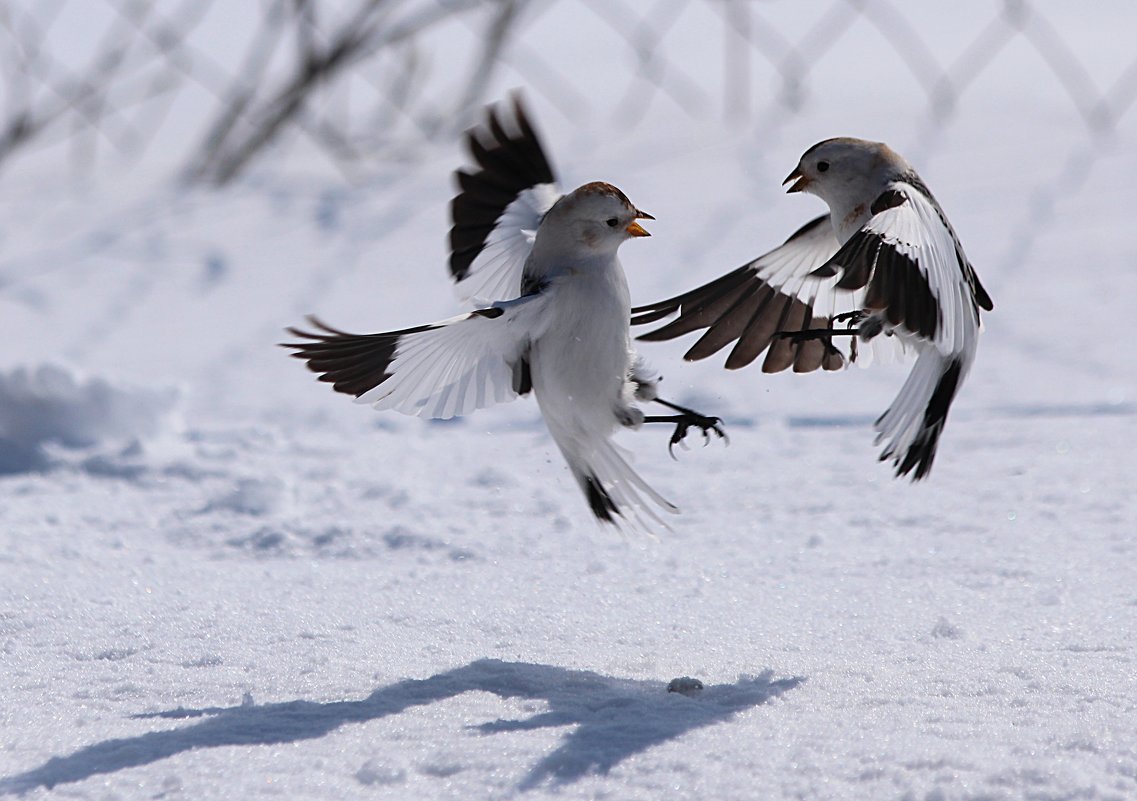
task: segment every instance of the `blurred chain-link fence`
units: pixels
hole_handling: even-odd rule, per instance
[[[160,156],[189,181],[223,185],[282,143],[301,141],[353,174],[401,153],[413,142],[452,134],[468,125],[476,108],[502,86],[522,84],[570,118],[601,112],[624,130],[637,128],[654,105],[740,127],[771,116],[789,118],[807,112],[816,83],[833,79],[818,68],[832,52],[856,39],[892,60],[886,76],[868,69],[858,80],[915,84],[923,118],[933,126],[948,120],[1008,49],[1025,50],[1034,63],[1021,91],[1044,91],[1078,118],[1091,138],[1113,130],[1137,101],[1137,54],[1126,63],[1099,64],[1095,46],[1054,20],[1054,4],[1016,0],[945,6],[936,29],[928,29],[928,9],[914,21],[910,5],[886,0],[844,0],[810,4],[728,0],[401,0],[267,0],[258,4],[198,0],[26,0],[0,4],[0,170],[37,155],[63,159],[78,173],[94,171],[104,162],[127,167]],[[605,63],[603,86],[597,86],[595,63]]]

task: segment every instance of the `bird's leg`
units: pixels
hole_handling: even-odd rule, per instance
[[[846,329],[825,328],[821,329],[810,329],[795,331],[780,331],[775,333],[775,337],[791,339],[795,343],[799,343],[812,340],[821,339],[827,339],[833,336],[847,335],[852,336],[856,336],[860,334],[860,330],[852,328]]]
[[[646,416],[642,419],[644,423],[673,423],[676,427],[669,441],[668,447],[670,455],[675,458],[673,450],[675,444],[682,442],[686,436],[689,429],[693,426],[700,428],[704,434],[705,442],[709,440],[709,432],[713,431],[717,436],[729,443],[729,439],[722,427],[721,418],[705,415],[693,410],[670,402],[660,398],[654,398],[653,401],[673,410],[679,414]]]
[[[788,338],[797,343],[818,339],[826,339],[836,335],[858,336],[862,333],[862,329],[858,327],[852,327],[860,324],[867,315],[861,310],[855,310],[830,317],[830,328],[809,329],[794,331],[782,331],[776,332],[775,336],[779,338]],[[839,322],[847,323],[844,328],[838,328],[833,325]]]

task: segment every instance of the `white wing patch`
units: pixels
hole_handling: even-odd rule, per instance
[[[512,400],[518,396],[515,386],[515,365],[524,355],[531,339],[540,335],[540,310],[546,299],[539,295],[529,296],[497,304],[489,309],[450,319],[400,337],[392,360],[386,370],[390,375],[377,386],[357,398],[357,402],[369,403],[376,409],[392,409],[406,414],[441,419],[464,415],[477,409]]]
[[[478,305],[517,298],[520,294],[521,279],[525,263],[532,248],[537,228],[548,211],[562,195],[556,185],[547,183],[533,186],[524,190],[509,204],[498,218],[481,251],[470,265],[467,275],[454,286],[460,300]]]
[[[790,238],[781,246],[757,258],[749,265],[756,275],[771,285],[799,298],[808,302],[811,290],[815,292],[827,283],[828,279],[815,278],[810,275],[832,257],[838,250],[839,244],[826,216],[811,223],[811,227]]]

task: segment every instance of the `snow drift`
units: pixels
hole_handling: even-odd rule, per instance
[[[134,443],[156,435],[166,426],[177,399],[177,392],[171,389],[156,390],[120,387],[101,377],[80,378],[66,369],[52,365],[42,365],[34,368],[20,367],[0,373],[0,475],[45,469],[52,464],[52,447],[85,450],[105,445]]]

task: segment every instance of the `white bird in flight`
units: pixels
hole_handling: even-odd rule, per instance
[[[981,326],[980,310],[992,311],[993,303],[981,284],[943,210],[910,164],[885,144],[850,138],[833,138],[807,149],[788,179],[789,192],[812,192],[827,203],[830,212],[807,223],[781,246],[703,286],[673,298],[633,309],[633,325],[655,322],[678,312],[678,318],[638,339],[666,340],[700,329],[708,329],[684,356],[689,360],[702,359],[735,342],[724,366],[733,370],[749,364],[765,351],[764,372],[835,370],[850,362],[867,363],[896,349],[912,348],[918,353],[914,367],[892,404],[874,423],[882,461],[891,459],[897,476],[926,477],[951,405],[974,360]],[[832,337],[850,335],[847,351],[838,347]]]
[[[443,321],[398,331],[365,335],[348,334],[309,317],[316,332],[287,329],[302,342],[284,344],[335,389],[372,406],[430,418],[449,418],[533,392],[549,430],[598,521],[647,527],[662,522],[645,500],[670,513],[679,511],[635,473],[611,438],[620,427],[636,428],[649,421],[675,424],[669,447],[682,440],[691,426],[722,436],[721,421],[656,398],[657,381],[632,348],[629,326],[630,294],[616,251],[626,240],[650,235],[637,220],[654,218],[636,208],[618,188],[603,182],[590,182],[563,196],[557,191],[549,163],[519,101],[515,99],[512,131],[491,108],[486,128],[469,132],[468,143],[478,170],[456,172],[460,191],[453,201],[450,270],[462,297],[477,300],[475,311]],[[676,414],[648,416],[635,402],[652,401],[670,407]]]

